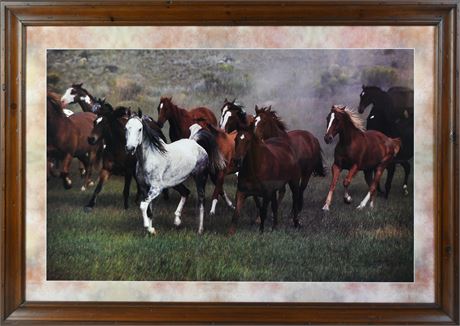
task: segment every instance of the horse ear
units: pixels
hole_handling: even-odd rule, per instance
[[[363,83],[362,88],[364,91],[365,86]]]
[[[258,113],[259,113],[259,108],[257,104],[255,106],[255,112]]]
[[[236,100],[236,99],[235,97],[231,103],[234,104]]]
[[[168,98],[170,100],[168,101],[172,101],[172,96]]]
[[[105,95],[101,100],[102,103],[105,103],[106,99]]]
[[[228,101],[228,99],[226,97],[224,100],[224,103],[227,103]]]
[[[271,111],[272,107],[271,104],[268,108],[268,111]]]
[[[138,109],[138,117],[141,118],[142,118],[143,114],[142,115],[142,111],[139,107]]]

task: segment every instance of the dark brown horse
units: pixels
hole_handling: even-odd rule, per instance
[[[296,159],[301,170],[300,197],[300,204],[299,211],[303,206],[303,194],[308,184],[310,178],[312,174],[320,176],[325,176],[323,163],[322,152],[318,139],[309,132],[304,130],[299,130],[287,131],[287,127],[274,110],[269,107],[260,108],[256,105],[255,110],[256,114],[255,119],[255,134],[261,139],[266,140],[275,137],[283,137],[288,139],[296,156]],[[280,200],[281,200],[283,193],[280,193]]]
[[[201,118],[213,126],[217,126],[217,120],[214,114],[210,109],[203,107],[199,107],[187,110],[179,107],[173,103],[171,97],[161,97],[158,107],[158,124],[161,128],[167,120],[169,121],[170,127],[169,131],[170,139],[173,142],[183,138],[188,138],[190,135],[189,127],[193,124],[195,120]]]
[[[335,136],[339,133],[339,141],[335,148],[334,159],[334,163],[332,167],[332,180],[325,204],[323,210],[328,211],[331,204],[333,194],[340,174],[343,169],[349,170],[348,174],[343,182],[345,190],[344,199],[345,203],[351,203],[352,199],[348,192],[348,188],[352,179],[359,170],[364,171],[366,181],[369,187],[369,191],[357,208],[362,210],[370,200],[371,209],[374,205],[375,197],[375,192],[381,176],[386,167],[391,163],[393,159],[398,153],[400,149],[401,142],[399,138],[394,139],[389,137],[378,131],[373,130],[365,131],[364,129],[363,122],[356,113],[344,106],[336,105],[332,107],[327,119],[327,130],[324,138],[326,143],[330,144]],[[372,177],[373,171],[375,171],[374,177]]]
[[[78,103],[84,112],[92,112],[97,114],[100,107],[100,102],[84,88],[82,87],[83,83],[73,84],[66,90],[64,94],[61,98],[61,103],[62,107],[66,107],[71,104]]]
[[[97,160],[102,148],[101,144],[92,145],[88,144],[87,139],[91,132],[96,115],[88,112],[76,113],[68,117],[64,113],[57,95],[48,91],[47,98],[47,142],[48,154],[54,159],[61,162],[61,170],[60,175],[63,180],[64,187],[69,190],[72,186],[72,182],[69,176],[70,165],[73,157],[77,157],[83,164],[86,171],[85,183],[82,187],[82,192],[90,183],[90,179],[93,167]]]
[[[212,206],[210,211],[210,215],[214,215],[219,195],[223,197],[229,207],[235,209],[231,201],[223,189],[224,179],[227,174],[238,172],[233,163],[233,160],[235,152],[235,140],[237,132],[226,133],[225,131],[210,124],[201,118],[194,121],[203,128],[207,130],[214,136],[220,152],[225,162],[225,169],[218,170],[211,174],[211,178],[215,186],[212,197]],[[191,128],[193,129],[193,124]]]
[[[232,101],[225,99],[223,105],[221,109],[221,117],[219,123],[219,127],[223,129],[225,132],[229,133],[236,130],[237,131],[241,129],[246,128],[254,121],[254,116],[246,113],[244,109],[242,104],[236,102],[236,98]]]
[[[262,233],[264,229],[264,222],[266,218],[268,205],[270,202],[273,213],[273,228],[277,227],[278,203],[276,192],[289,184],[293,196],[292,205],[292,216],[295,227],[299,226],[298,214],[300,210],[299,204],[299,190],[301,178],[301,172],[294,152],[291,147],[289,140],[285,137],[276,137],[263,141],[256,136],[251,125],[250,128],[240,130],[237,135],[236,140],[235,159],[239,166],[238,180],[236,198],[236,207],[229,232],[231,234],[235,233],[238,219],[246,197],[251,196],[262,197],[262,204],[260,210],[261,222],[259,228]]]

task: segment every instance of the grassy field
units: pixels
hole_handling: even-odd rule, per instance
[[[139,208],[134,202],[135,186],[132,187],[131,206],[128,210],[123,210],[121,193],[123,182],[121,177],[112,177],[103,190],[93,212],[85,214],[83,207],[89,199],[93,188],[85,192],[79,191],[79,182],[75,179],[74,188],[65,192],[59,179],[52,179],[48,182],[47,259],[47,276],[49,280],[136,280],[267,281],[413,281],[413,195],[403,196],[399,186],[402,182],[402,169],[398,168],[395,176],[393,192],[388,200],[378,196],[375,208],[358,211],[354,208],[367,191],[362,174],[358,174],[351,186],[353,205],[345,205],[342,200],[342,186],[338,187],[330,213],[324,214],[321,209],[331,177],[312,179],[305,193],[305,207],[301,214],[302,228],[298,230],[294,229],[289,218],[290,194],[289,190],[281,208],[280,228],[276,231],[259,234],[257,226],[250,224],[257,214],[252,200],[247,200],[237,234],[231,238],[226,235],[233,212],[220,200],[215,217],[205,219],[205,235],[197,235],[196,203],[194,190],[184,209],[182,229],[176,230],[173,226],[174,211],[179,201],[179,195],[172,190],[169,202],[159,197],[155,204],[154,223],[159,235],[149,236],[143,226]],[[235,193],[236,175],[227,178],[226,189],[229,194]],[[209,212],[211,187],[207,186],[207,212]],[[270,217],[266,222],[268,228],[271,224]]]

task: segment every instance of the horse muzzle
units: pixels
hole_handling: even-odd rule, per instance
[[[126,146],[125,149],[127,154],[134,155],[136,148],[137,147],[131,146]]]
[[[324,142],[325,140],[326,144],[328,144],[332,143],[333,139],[333,136],[326,134],[324,137]]]
[[[358,110],[358,111],[360,114],[364,113],[366,107],[364,105],[359,105]]]

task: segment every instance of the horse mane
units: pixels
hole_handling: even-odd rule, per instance
[[[366,131],[365,125],[363,121],[358,113],[347,106],[341,105],[334,105],[334,108],[342,109],[345,114],[345,115],[355,128],[361,131]]]
[[[277,112],[277,111],[271,109],[271,107],[261,107],[263,108],[259,108],[257,114],[260,113],[265,113],[270,114],[270,115],[275,123],[276,123],[277,127],[283,131],[287,132],[287,127],[285,123],[279,116]]]
[[[63,109],[61,105],[60,98],[56,93],[49,91],[47,93],[47,100],[51,105],[50,109],[51,108],[54,111],[59,114],[63,114],[64,115]]]
[[[364,86],[363,89],[367,89],[374,90],[383,91],[380,87],[376,86]]]
[[[128,117],[131,115],[130,108],[129,108],[122,106],[118,106],[111,112],[109,113],[112,113],[114,118],[117,119],[125,116]]]
[[[155,130],[149,126],[145,120],[140,118],[143,126],[143,130],[144,134],[150,141],[153,146],[161,153],[166,153],[166,148],[165,150],[164,144],[161,138],[161,135]]]

